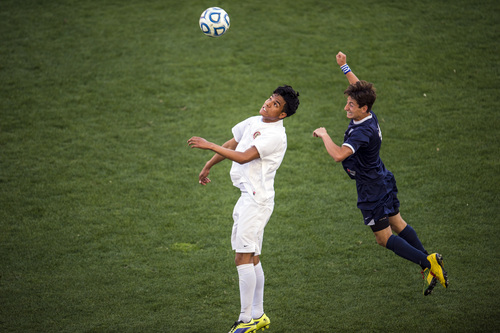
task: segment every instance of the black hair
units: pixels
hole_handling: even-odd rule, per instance
[[[284,85],[279,87],[274,90],[273,94],[277,94],[281,96],[285,101],[284,109],[282,110],[287,114],[287,118],[288,117],[296,113],[296,111],[300,103],[299,98],[298,100],[299,93],[295,91],[292,87],[288,85]]]

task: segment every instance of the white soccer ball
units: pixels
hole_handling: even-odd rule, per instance
[[[199,25],[202,31],[206,36],[213,37],[218,37],[226,33],[230,26],[230,20],[228,15],[224,9],[217,7],[210,7],[203,12],[199,20]]]

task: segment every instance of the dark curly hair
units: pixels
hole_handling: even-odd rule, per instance
[[[360,108],[364,106],[368,106],[368,111],[371,111],[373,105],[376,99],[376,90],[373,85],[373,84],[366,81],[360,80],[355,83],[348,86],[348,87],[344,92],[345,95],[350,97],[355,100]]]
[[[277,94],[281,96],[285,101],[284,109],[282,110],[287,114],[287,118],[288,117],[296,113],[296,111],[300,103],[299,98],[298,100],[299,93],[295,91],[292,87],[288,85],[284,85],[279,87],[274,90],[273,94]]]

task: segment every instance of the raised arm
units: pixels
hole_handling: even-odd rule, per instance
[[[359,81],[359,80],[349,67],[347,64],[346,60],[346,56],[343,52],[338,52],[337,56],[336,54],[336,59],[338,64],[341,68],[349,82],[349,84],[353,84]]]

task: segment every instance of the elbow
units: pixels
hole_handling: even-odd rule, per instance
[[[235,162],[241,165],[245,164],[251,161],[253,159],[244,158],[240,158],[242,159],[235,160]]]
[[[344,158],[340,156],[338,156],[334,154],[330,154],[330,155],[333,159],[334,161],[338,163],[342,162],[345,158]]]
[[[344,159],[343,158],[335,157],[333,158],[336,163],[341,163]]]

